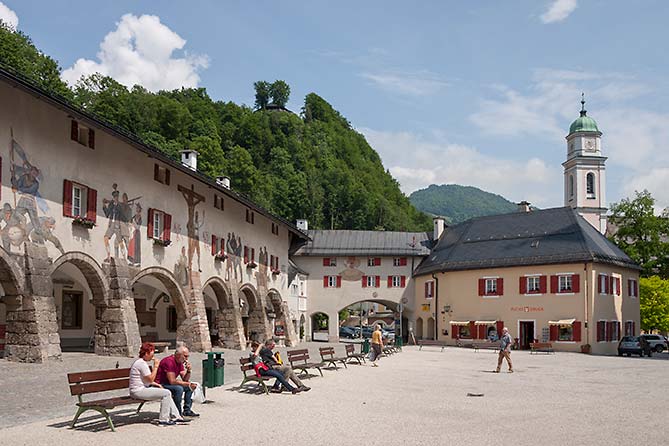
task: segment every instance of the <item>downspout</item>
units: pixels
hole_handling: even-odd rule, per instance
[[[588,310],[589,300],[589,293],[588,286],[589,280],[588,276],[587,261],[584,264],[584,287],[585,297],[584,301],[585,311],[584,330],[585,338],[585,344],[590,344],[589,333],[589,314]]]
[[[438,326],[439,312],[439,308],[438,295],[439,297],[438,288],[438,282],[439,280],[435,273],[432,273],[432,278],[434,279],[435,283],[434,291],[435,295],[434,300],[435,298],[435,340],[438,340],[438,335],[439,331]]]

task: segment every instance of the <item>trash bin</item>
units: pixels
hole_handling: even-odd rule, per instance
[[[224,384],[224,367],[225,361],[223,357],[224,352],[207,352],[207,359],[202,360],[202,366],[203,374],[202,383],[203,389],[221,386]]]
[[[363,341],[363,343],[361,345],[361,353],[366,354],[368,354],[370,351],[370,343],[369,339],[365,338]]]
[[[401,337],[402,336],[396,336],[395,339],[395,345],[396,347],[401,349],[403,345],[403,341]]]

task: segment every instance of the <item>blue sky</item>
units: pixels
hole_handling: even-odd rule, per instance
[[[565,136],[570,123],[578,116],[580,93],[585,91],[589,115],[596,119],[603,134],[604,155],[610,157],[607,163],[608,203],[633,195],[634,191],[648,188],[658,201],[658,209],[669,205],[669,112],[666,47],[669,1],[652,0],[636,3],[620,0],[423,1],[419,2],[381,1],[159,1],[71,1],[0,0],[0,16],[32,37],[37,46],[60,62],[66,80],[73,81],[86,72],[101,71],[127,84],[138,82],[151,89],[205,86],[212,98],[253,105],[253,81],[283,79],[292,87],[290,108],[298,112],[307,93],[316,92],[341,111],[375,148],[407,194],[435,182],[474,185],[518,201],[525,199],[541,207],[562,206],[562,163],[566,155]]]

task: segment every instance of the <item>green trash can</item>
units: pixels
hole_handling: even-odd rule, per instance
[[[366,338],[363,341],[362,345],[361,343],[361,353],[366,354],[368,354],[370,351],[370,342],[368,338]]]
[[[203,389],[221,386],[224,384],[224,367],[225,361],[223,357],[224,352],[207,352],[207,359],[202,360],[202,366],[203,374],[202,383]]]

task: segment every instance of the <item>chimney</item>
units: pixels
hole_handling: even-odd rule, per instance
[[[434,229],[433,236],[434,240],[436,241],[440,238],[446,227],[445,221],[446,220],[442,217],[437,216],[433,218],[433,225]]]
[[[518,205],[518,212],[524,212],[526,213],[531,212],[531,206],[529,202],[526,201],[522,201],[516,205]]]
[[[216,183],[222,187],[228,189],[230,189],[230,178],[226,176],[220,176],[216,177]]]
[[[198,152],[190,149],[186,149],[181,151],[181,160],[182,164],[193,171],[197,171],[197,158],[199,154]]]
[[[307,231],[308,229],[308,221],[305,219],[298,219],[296,222],[296,227],[301,230],[303,231]]]

